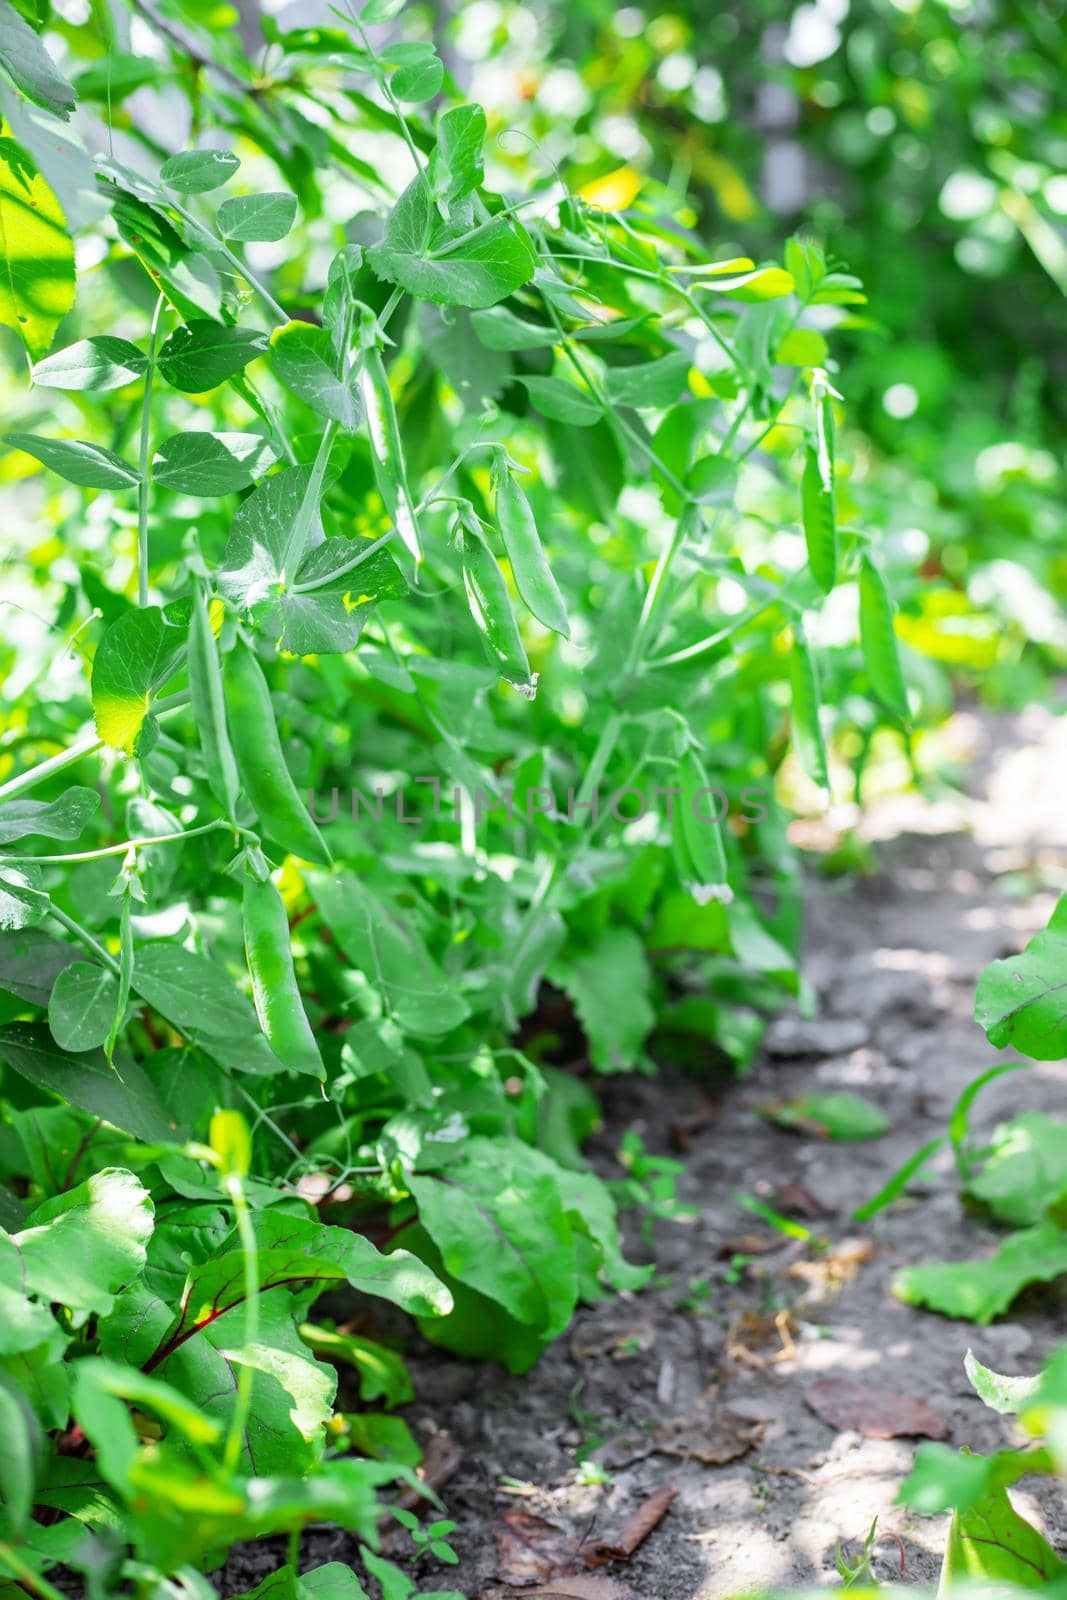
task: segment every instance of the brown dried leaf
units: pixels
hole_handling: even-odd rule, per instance
[[[665,1421],[658,1426],[652,1436],[654,1449],[661,1454],[695,1459],[709,1465],[721,1465],[745,1455],[756,1443],[762,1430],[761,1426],[744,1420],[724,1411],[712,1416],[681,1417]]]
[[[949,1431],[944,1420],[923,1398],[903,1395],[867,1384],[855,1378],[830,1376],[812,1383],[805,1395],[806,1403],[817,1416],[839,1431],[855,1431],[868,1438],[884,1439],[915,1436],[943,1439]]]
[[[553,1579],[542,1588],[517,1590],[497,1587],[482,1592],[481,1600],[639,1600],[634,1590],[614,1578],[589,1575],[574,1575]]]
[[[798,1216],[812,1221],[831,1214],[831,1209],[815,1196],[800,1182],[786,1182],[776,1188],[774,1196],[774,1204],[784,1214]]]
[[[545,1582],[559,1572],[573,1569],[577,1545],[572,1535],[559,1526],[531,1513],[520,1510],[506,1512],[495,1528],[498,1550],[497,1576],[509,1585],[519,1586]]]
[[[678,1492],[673,1486],[652,1493],[636,1509],[615,1539],[598,1540],[583,1547],[581,1554],[587,1567],[596,1567],[611,1561],[628,1560],[639,1546],[663,1518]]]

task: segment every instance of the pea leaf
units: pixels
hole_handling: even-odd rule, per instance
[[[605,390],[612,404],[666,410],[678,400],[687,387],[691,358],[683,351],[676,351],[653,361],[631,366],[607,368],[604,378]]]
[[[212,498],[247,487],[277,460],[277,450],[271,442],[256,434],[236,433],[189,432],[172,436],[161,443],[153,461],[152,474],[154,483],[197,498]]]
[[[225,184],[241,165],[239,159],[230,152],[221,150],[194,150],[176,155],[164,162],[160,170],[160,182],[178,193],[197,195],[209,192]]]
[[[967,1188],[970,1194],[983,1203],[1001,1220],[1021,1227],[1040,1221],[1049,1206],[1067,1194],[1067,1122],[1035,1111],[1024,1113],[994,1129],[982,1166],[967,1179]]]
[[[147,369],[147,359],[138,348],[127,340],[108,335],[100,335],[79,341],[36,363],[31,374],[34,384],[62,389],[100,392],[122,387],[142,377]]]
[[[178,611],[166,613],[159,607],[151,606],[121,615],[106,631],[94,657],[91,684],[92,702],[98,735],[109,745],[132,754],[141,753],[152,723],[146,724],[153,694],[177,669],[185,649],[187,616]]]
[[[417,103],[431,99],[440,91],[444,78],[444,65],[430,47],[429,52],[397,68],[392,77],[391,88],[398,99],[410,103]]]
[[[1033,938],[1021,955],[990,963],[980,976],[976,995],[975,1020],[984,1028],[991,1044],[999,1048],[1010,1045],[1026,1056],[1039,1060],[1057,1060],[1067,1056],[1067,988],[1063,982],[1067,966],[1067,895],[1059,900],[1046,929]]]
[[[632,930],[621,925],[603,930],[597,939],[579,953],[565,952],[549,969],[550,978],[570,995],[589,1042],[591,1059],[600,1072],[616,1072],[629,1070],[641,1063],[643,1043],[654,1025],[655,1015],[650,1002],[651,974],[641,941]]]
[[[59,973],[49,999],[48,1016],[52,1036],[61,1049],[72,1052],[83,1052],[103,1045],[109,1036],[116,1016],[119,994],[118,980],[113,972],[96,962],[76,961]]]
[[[602,409],[596,398],[567,381],[551,377],[523,377],[519,378],[536,409],[546,418],[573,426],[590,427],[600,420]]]
[[[905,1269],[894,1278],[893,1293],[907,1304],[924,1305],[947,1316],[986,1324],[1009,1307],[1021,1291],[1030,1283],[1047,1282],[1067,1272],[1067,1234],[1047,1219],[1036,1226],[1010,1235],[994,1254],[982,1261],[926,1264]]]
[[[262,194],[234,197],[220,204],[216,219],[217,228],[222,237],[238,242],[278,242],[289,233],[295,219],[297,204],[296,196],[286,192],[266,192]]]
[[[334,350],[330,334],[324,329],[302,322],[294,321],[275,331],[270,338],[271,365],[281,381],[321,417],[335,421],[348,432],[356,431],[362,419],[363,409],[358,388],[353,382],[338,377],[334,369]]]
[[[437,127],[437,144],[431,158],[429,174],[433,196],[438,205],[449,209],[454,201],[465,198],[483,183],[482,154],[486,131],[485,111],[480,105],[468,104],[451,108],[440,116]]]
[[[216,271],[205,258],[192,252],[161,210],[136,194],[120,187],[112,197],[112,214],[121,238],[140,262],[156,290],[162,290],[176,310],[185,318],[207,317],[217,320],[221,314],[221,286]]]
[[[39,37],[8,0],[0,0],[0,62],[21,92],[34,103],[65,121],[69,120],[76,101],[75,90],[54,64]]]
[[[305,466],[285,467],[262,482],[243,500],[233,517],[218,579],[219,592],[239,608],[250,609],[272,596],[283,577],[283,563],[290,536],[308,488],[312,469]],[[321,542],[321,525],[313,529]]]
[[[42,919],[50,903],[48,894],[41,888],[41,870],[35,865],[0,861],[0,930],[18,931],[32,927]]]
[[[0,844],[7,844],[28,835],[37,835],[64,841],[73,841],[80,836],[89,820],[100,807],[100,797],[97,791],[82,787],[72,787],[54,801],[14,800],[0,803]]]
[[[171,943],[151,942],[138,949],[133,978],[133,987],[138,994],[177,1028],[207,1035],[239,1036],[258,1031],[251,1003],[235,987],[226,972],[206,957]]]
[[[427,301],[419,307],[419,327],[428,356],[458,396],[466,412],[481,412],[488,400],[500,394],[511,376],[511,363],[504,354],[488,350],[472,334],[473,315],[490,315],[494,313],[471,313],[461,308],[441,308]]]
[[[10,433],[4,436],[7,444],[32,456],[68,481],[82,487],[124,489],[136,486],[140,480],[138,471],[113,451],[88,441],[51,439],[23,433]]]
[[[46,1026],[16,1021],[0,1028],[0,1060],[28,1081],[117,1128],[146,1142],[166,1142],[175,1137],[175,1124],[168,1118],[153,1084],[134,1061],[116,1059],[117,1067],[110,1067],[101,1052],[70,1054],[55,1045]]]
[[[238,372],[268,348],[268,336],[256,330],[232,327],[198,318],[175,330],[159,350],[158,367],[161,374],[173,387],[183,392],[197,394],[211,390]]]
[[[257,609],[257,621],[275,636],[276,645],[297,655],[340,653],[355,649],[373,603],[407,593],[407,583],[389,552],[383,548],[368,554],[366,538],[329,538],[303,557],[293,588]],[[300,584],[315,582],[315,590],[298,593]]]
[[[554,329],[533,324],[517,316],[504,306],[497,306],[490,309],[471,312],[471,325],[480,343],[489,350],[507,352],[551,347],[559,342],[559,335]]]
[[[367,259],[378,276],[405,289],[417,298],[482,309],[498,303],[533,277],[537,259],[524,233],[515,222],[497,218],[475,229],[452,221],[445,223],[437,217],[426,180],[418,176],[404,192],[389,216],[382,241],[370,249]]]
[[[153,1225],[153,1201],[138,1178],[121,1168],[105,1168],[77,1187],[45,1202],[30,1214],[26,1228],[13,1236],[26,1288],[68,1308],[78,1321],[91,1313],[106,1317],[112,1311],[118,1291],[143,1268]]]
[[[42,1008],[47,1005],[51,989],[60,972],[81,955],[80,947],[57,940],[39,928],[25,928],[20,930],[0,933],[0,989]]]

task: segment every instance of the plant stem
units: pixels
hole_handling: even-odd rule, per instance
[[[291,320],[263,283],[255,276],[223,239],[195,217],[179,202],[172,195],[168,195],[167,204],[189,225],[210,241],[211,248],[216,249],[260,296],[268,307],[280,326],[284,326]]]
[[[235,1175],[227,1179],[227,1190],[234,1206],[236,1223],[241,1242],[245,1295],[245,1359],[240,1366],[234,1410],[225,1444],[224,1465],[231,1475],[238,1466],[244,1431],[250,1410],[255,1372],[248,1359],[258,1342],[259,1326],[259,1286],[258,1248],[242,1183]]]
[[[0,786],[0,801],[14,799],[72,765],[105,747],[105,741],[98,737],[87,739],[38,764]],[[163,716],[188,704],[190,696],[186,689],[157,700],[152,708],[154,716]]]
[[[159,323],[166,298],[161,292],[158,297],[150,326],[141,421],[139,456],[140,478],[138,488],[138,604],[142,609],[148,605],[148,575],[149,559],[148,536],[149,458],[149,437],[151,404]]]
[[[18,1582],[38,1595],[44,1600],[65,1600],[61,1593],[43,1575],[39,1574],[17,1554],[11,1545],[5,1542],[0,1542],[0,1565],[6,1565],[14,1575]]]
[[[120,976],[120,966],[105,948],[87,930],[60,908],[52,904],[47,913],[59,922],[93,954],[107,968],[116,976]]]
[[[120,843],[86,852],[43,856],[4,856],[5,862],[25,864],[30,862],[43,865],[84,863],[126,853],[127,851],[182,842],[187,839],[226,828],[244,835],[247,831],[224,819],[216,819],[208,823],[189,829],[167,834],[134,838]]]

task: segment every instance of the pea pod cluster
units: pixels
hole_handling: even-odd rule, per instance
[[[812,381],[812,395],[815,411],[815,443],[807,448],[801,488],[802,516],[810,570],[823,591],[828,594],[836,585],[838,573],[838,538],[835,509],[834,419],[831,398],[834,394],[824,373],[817,369]]]
[[[249,872],[244,879],[243,906],[243,929],[247,964],[252,981],[254,1003],[261,1027],[274,1053],[291,1070],[324,1080],[326,1074],[319,1049],[304,1010],[294,970],[289,923],[285,907],[277,887],[269,877],[261,880]]]
[[[493,474],[496,520],[511,567],[516,589],[531,614],[545,626],[566,638],[571,637],[565,603],[547,560],[533,514],[526,495],[510,468],[505,451],[498,451],[494,459]]]
[[[293,855],[328,866],[332,858],[320,832],[300,796],[285,763],[268,684],[252,648],[240,637],[226,660],[224,680],[226,719],[241,781],[247,797],[258,818],[259,828],[267,837]]]
[[[458,511],[453,523],[453,536],[460,554],[464,584],[471,614],[481,634],[487,651],[502,676],[531,699],[536,691],[536,677],[531,670],[503,575],[470,507]]]
[[[361,325],[361,361],[358,379],[366,416],[376,486],[406,548],[415,562],[422,562],[423,556],[418,519],[414,499],[409,486],[400,432],[392,393],[378,343],[377,323],[372,312],[364,308]]]

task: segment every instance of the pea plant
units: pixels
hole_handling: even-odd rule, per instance
[[[744,1068],[770,1009],[798,991],[799,883],[783,796],[827,796],[848,743],[884,724],[906,736],[909,708],[878,551],[859,526],[835,443],[843,391],[827,336],[856,319],[860,285],[810,238],[790,241],[783,264],[718,253],[674,218],[666,190],[610,211],[454,96],[434,47],[379,0],[325,28],[268,32],[261,69],[144,7],[155,53],[137,55],[126,17],[92,16],[42,40],[42,14],[0,2],[6,121],[0,145],[0,311],[17,380],[0,493],[24,509],[15,548],[0,758],[0,1407],[11,1458],[0,1505],[0,1570],[48,1598],[53,1566],[80,1566],[94,1592],[199,1593],[233,1541],[287,1533],[288,1561],[267,1584],[358,1597],[357,1571],[333,1566],[298,1579],[300,1530],[319,1520],[351,1530],[353,1560],[392,1597],[414,1592],[405,1568],[379,1553],[380,1494],[421,1484],[419,1444],[390,1409],[412,1396],[401,1354],[407,1314],[428,1341],[522,1371],[567,1327],[577,1304],[647,1280],[620,1252],[613,1194],[585,1165],[580,1143],[596,1123],[595,1078],[701,1050]],[[188,148],[168,150],[145,94],[182,106]]]

